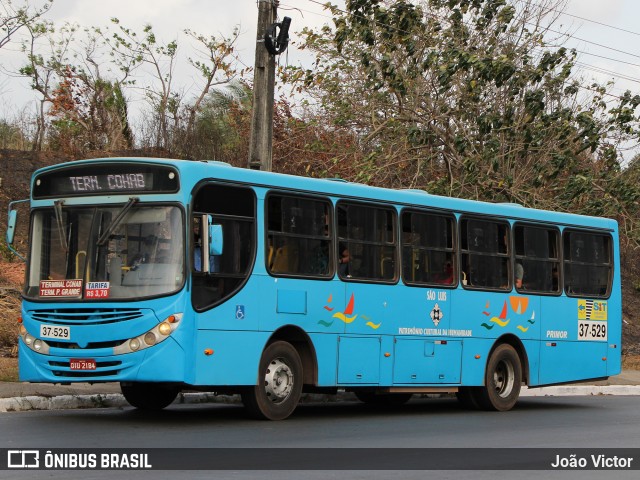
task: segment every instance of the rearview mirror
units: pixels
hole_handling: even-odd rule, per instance
[[[13,245],[15,234],[15,230],[17,219],[17,210],[10,210],[8,214],[8,225],[6,235],[6,243],[9,245]]]
[[[16,229],[18,217],[18,210],[13,207],[17,204],[29,202],[29,199],[26,199],[9,202],[8,208],[7,229],[5,239],[9,250],[19,258],[25,262],[25,256],[22,255],[13,248],[13,244],[15,239]]]

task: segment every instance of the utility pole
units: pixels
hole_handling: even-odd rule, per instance
[[[253,104],[248,167],[252,169],[268,171],[272,170],[273,106],[274,102],[275,74],[275,56],[269,53],[265,45],[265,32],[274,23],[277,16],[277,0],[258,0],[259,12],[258,16],[253,93]]]

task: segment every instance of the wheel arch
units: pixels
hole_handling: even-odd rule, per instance
[[[272,343],[278,341],[285,341],[292,345],[297,351],[301,361],[303,370],[303,384],[308,385],[317,385],[318,374],[317,355],[313,343],[307,333],[299,327],[291,325],[288,325],[278,328],[271,336],[263,348],[267,348]]]
[[[490,358],[497,347],[503,344],[508,344],[513,347],[518,355],[522,369],[522,380],[524,384],[529,385],[529,362],[526,349],[520,338],[512,334],[505,334],[498,338],[493,345],[487,357],[487,360],[485,364],[485,373]]]

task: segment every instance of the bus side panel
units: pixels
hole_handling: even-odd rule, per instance
[[[461,374],[462,341],[453,340],[436,340],[420,338],[397,338],[395,346],[395,362],[393,379],[395,384],[460,384]]]
[[[497,339],[477,339],[473,338],[463,340],[462,369],[462,385],[467,386],[480,386],[484,385],[484,376],[487,363],[491,350],[496,345]],[[536,340],[522,340],[525,358],[523,358],[522,369],[523,379],[526,374],[525,369],[525,360],[528,360],[529,376],[529,381],[537,382],[539,366],[538,357],[539,359],[540,342]]]
[[[195,385],[213,385],[222,386],[245,385],[255,385],[257,381],[260,357],[270,335],[268,332],[239,331],[199,330],[195,353]]]
[[[483,386],[485,369],[489,353],[494,343],[494,339],[465,338],[462,342],[462,363],[461,384],[465,386]]]
[[[263,313],[262,300],[259,295],[258,282],[253,277],[243,289],[220,305],[205,311],[199,313],[195,313],[195,322],[197,330],[209,330],[213,329],[220,330],[258,330]]]
[[[520,295],[514,292],[506,294],[490,292],[457,290],[452,293],[452,319],[447,335],[451,337],[496,339],[505,335],[514,335],[523,341],[539,339],[541,329],[540,314],[540,298],[536,296],[530,296]]]
[[[484,373],[491,349],[502,336],[514,336],[519,338],[524,346],[529,363],[530,376],[536,383],[538,375],[531,377],[538,368],[538,353],[541,328],[541,298],[533,295],[521,295],[516,292],[506,293],[466,290],[460,288],[451,292],[451,319],[448,330],[442,331],[442,335],[462,340],[462,384],[468,386],[478,386],[484,383]],[[523,375],[525,366],[523,362]]]
[[[538,385],[568,382],[607,376],[607,366],[608,342],[595,338],[590,339],[580,338],[579,329],[581,320],[606,326],[611,323],[615,323],[608,312],[609,300],[592,300],[584,298],[563,297],[546,297],[542,299],[542,328],[540,356],[540,367],[538,379]]]
[[[259,330],[272,332],[285,325],[294,325],[298,326],[307,333],[343,333],[345,329],[344,317],[341,312],[345,310],[345,285],[339,281],[308,280],[282,277],[261,276],[258,283],[259,287],[255,293],[255,297],[260,299],[260,312]]]
[[[337,382],[338,356],[338,335],[311,333],[309,335],[316,353],[318,373],[318,386],[335,386]]]
[[[607,344],[602,342],[583,342],[561,341],[563,342],[547,342],[543,344],[541,350],[540,381],[540,385],[569,382],[582,379],[606,377],[606,362]],[[551,347],[549,343],[556,343]]]

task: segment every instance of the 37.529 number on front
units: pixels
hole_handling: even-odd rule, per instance
[[[65,339],[69,340],[71,336],[71,331],[70,327],[66,326],[55,326],[41,325],[40,332],[40,337],[42,338]]]

